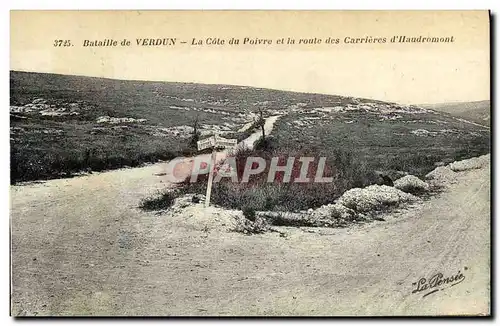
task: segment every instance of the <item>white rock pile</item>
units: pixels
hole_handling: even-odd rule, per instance
[[[456,172],[477,169],[484,167],[490,163],[490,155],[488,154],[460,161],[456,161],[450,164],[449,166],[451,170]]]
[[[334,204],[330,204],[324,205],[312,211],[311,216],[313,220],[319,220],[327,216],[337,219],[348,220],[355,218],[356,214],[354,210],[340,204],[336,203]]]
[[[336,203],[324,205],[314,210],[310,211],[309,219],[311,223],[317,226],[341,226],[346,224],[350,221],[356,220],[360,215],[354,210],[343,205]]]
[[[365,188],[357,188],[351,189],[346,192],[338,199],[337,203],[361,213],[377,210],[385,207],[398,205],[401,203],[410,203],[420,200],[415,196],[404,192],[393,187],[382,185],[372,185]]]
[[[432,181],[433,184],[441,185],[446,183],[446,182],[450,183],[451,181],[452,183],[455,178],[455,172],[451,170],[449,166],[439,166],[425,176],[426,180]]]
[[[440,166],[435,169],[426,175],[426,179],[430,181],[435,185],[444,186],[451,184],[455,182],[457,176],[456,172],[460,172],[470,170],[484,168],[490,164],[490,154],[486,154],[481,156],[463,160],[453,162],[445,166]]]
[[[429,190],[430,188],[429,184],[423,181],[417,177],[412,175],[408,175],[394,181],[394,186],[395,188],[407,193],[412,193],[412,194],[424,192]]]
[[[298,213],[284,212],[257,212],[257,216],[265,218],[272,223],[278,218],[287,225],[292,226],[305,226],[328,227],[344,226],[351,222],[359,219],[366,218],[367,214],[389,207],[394,207],[404,203],[412,203],[420,200],[419,198],[411,194],[406,193],[393,187],[382,185],[374,185],[364,188],[354,188],[344,193],[335,203],[324,205],[316,209],[310,209],[307,211]]]
[[[226,209],[212,205],[206,208],[204,207],[205,197],[204,195],[187,194],[179,197],[174,200],[174,203],[166,213],[169,220],[174,221],[177,225],[196,230],[225,231],[232,230],[241,223],[244,219],[242,212],[238,210],[232,210]],[[193,197],[197,198],[196,202],[193,202]]]
[[[99,123],[108,123],[112,124],[125,123],[141,123],[146,121],[146,119],[138,119],[126,117],[121,118],[106,116],[102,116],[97,118],[96,122]]]
[[[251,220],[245,218],[242,211],[236,210],[229,210],[218,207],[203,208],[204,196],[199,196],[199,203],[193,203],[193,195],[186,195],[176,199],[169,213],[191,227],[202,224],[211,228],[221,228],[233,230],[239,229],[244,233],[262,233],[271,230],[270,225],[333,227],[344,226],[353,221],[374,217],[376,213],[386,208],[395,207],[405,204],[409,204],[421,201],[421,199],[411,193],[423,192],[428,191],[439,182],[452,183],[458,174],[453,171],[461,171],[481,168],[488,165],[490,161],[490,154],[476,158],[454,162],[445,166],[440,166],[425,176],[429,182],[424,181],[413,175],[406,175],[396,180],[393,187],[385,185],[373,185],[363,188],[354,188],[347,191],[333,203],[322,206],[316,209],[298,212],[281,212],[267,211],[255,212],[255,218]],[[280,224],[276,224],[279,220]]]

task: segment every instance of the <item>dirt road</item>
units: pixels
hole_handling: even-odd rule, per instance
[[[271,134],[273,128],[275,123],[280,117],[278,114],[277,116],[273,116],[266,118],[264,126],[265,134],[267,135]],[[253,133],[251,136],[241,142],[248,148],[253,148],[254,143],[261,137],[261,132],[260,131]]]
[[[458,173],[457,181],[445,192],[413,208],[392,214],[383,221],[341,229],[284,229],[287,237],[280,237],[277,233],[249,236],[206,227],[187,217],[183,223],[137,209],[140,198],[163,186],[161,178],[152,176],[157,165],[138,169],[114,171],[71,179],[55,180],[40,184],[12,187],[12,311],[14,315],[347,315],[466,314],[489,313],[489,238],[490,234],[489,169],[482,169]],[[413,282],[441,271],[445,277],[455,275],[459,270],[465,277],[464,282],[424,297],[424,292],[412,295]]]

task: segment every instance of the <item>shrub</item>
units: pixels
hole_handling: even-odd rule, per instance
[[[250,149],[239,149],[233,154],[236,162],[238,180],[241,180],[248,157],[261,157],[267,162],[265,170],[261,174],[251,175],[248,183],[233,183],[230,178],[222,178],[221,181],[213,183],[211,202],[222,207],[258,211],[272,210],[277,211],[295,211],[318,207],[332,202],[347,190],[354,187],[363,186],[372,182],[372,174],[368,173],[366,166],[356,161],[351,153],[338,150],[335,156],[327,158],[324,171],[324,177],[333,177],[333,183],[315,183],[314,178],[318,165],[320,153],[309,150],[298,151],[287,153],[275,149],[269,150]],[[273,182],[267,182],[270,162],[273,157],[279,157],[278,165],[285,165],[289,157],[296,157],[291,174],[291,182],[284,182],[284,172],[278,172],[275,176]],[[190,176],[183,181],[183,193],[199,193],[203,194],[206,190],[208,175],[198,176],[197,183],[190,183]],[[301,163],[298,159],[302,155],[316,158],[310,165],[306,175],[311,179],[306,183],[294,183],[293,181],[300,177]]]
[[[276,143],[273,137],[271,136],[264,137],[266,138],[260,137],[254,144],[254,149],[257,150],[269,151],[274,150],[277,148],[276,145]]]
[[[266,217],[270,224],[274,226],[280,226],[303,227],[307,227],[316,226],[313,221],[306,217],[301,214],[286,213],[280,212],[275,214],[267,214]]]
[[[158,196],[152,196],[142,200],[139,206],[141,209],[148,210],[164,210],[170,208],[174,204],[175,200],[179,195],[179,191],[170,191],[162,193]]]
[[[171,159],[177,156],[174,152],[159,149],[155,151],[148,151],[137,148],[127,151],[114,150],[113,148],[97,148],[93,149],[85,148],[76,148],[60,149],[55,147],[48,151],[42,151],[37,148],[31,150],[29,144],[15,144],[11,147],[10,158],[10,169],[11,183],[22,181],[27,181],[45,179],[49,179],[72,176],[79,172],[86,171],[101,171],[125,167],[135,167],[147,162],[154,162]]]
[[[245,218],[253,222],[255,222],[256,216],[255,210],[251,208],[247,207],[246,207],[242,210]]]

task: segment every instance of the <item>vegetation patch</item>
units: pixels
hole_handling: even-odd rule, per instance
[[[179,197],[179,192],[175,191],[169,191],[160,194],[143,199],[138,207],[144,210],[151,211],[165,210],[173,206],[175,202],[175,199]]]

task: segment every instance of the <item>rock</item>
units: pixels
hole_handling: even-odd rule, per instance
[[[421,180],[417,177],[412,175],[408,175],[399,179],[394,182],[394,186],[395,188],[405,192],[413,194],[418,193],[424,192],[429,190],[429,184]]]
[[[145,119],[138,119],[125,117],[121,118],[112,117],[108,116],[100,116],[102,117],[98,117],[96,121],[98,123],[108,123],[112,124],[125,123],[131,123],[135,122],[140,123],[148,121]]]
[[[226,230],[232,230],[239,221],[246,220],[241,211],[221,208],[211,203],[209,207],[204,207],[205,197],[204,195],[190,193],[192,194],[185,194],[175,198],[173,205],[169,209],[164,211],[164,215],[170,220],[174,220],[180,225],[206,232],[207,228],[211,231]],[[193,196],[199,199],[198,203],[193,203]]]
[[[439,166],[425,176],[426,179],[433,184],[439,186],[446,186],[452,184],[456,181],[457,176],[456,172],[459,172],[473,169],[477,169],[485,167],[490,164],[490,154],[482,156],[464,160],[460,161],[456,161],[451,163],[446,166]]]
[[[456,177],[455,172],[451,170],[448,166],[439,166],[425,176],[426,179],[434,181],[434,183],[438,184],[442,184],[446,182],[446,180],[451,181]]]
[[[354,220],[357,215],[355,211],[347,207],[337,203],[333,204],[324,205],[318,208],[311,213],[311,218],[313,221],[328,220]]]
[[[35,98],[32,102],[32,104],[45,104],[46,102],[47,101],[42,98]]]
[[[433,136],[437,135],[437,132],[432,132],[425,129],[419,129],[409,132],[417,136]]]
[[[418,201],[418,198],[393,187],[382,185],[372,185],[365,188],[357,188],[351,189],[346,192],[338,199],[337,203],[358,212],[366,212],[380,209],[389,206],[396,206],[402,203],[406,203]]]
[[[449,163],[449,168],[453,171],[457,172],[475,169],[479,169],[486,166],[490,163],[490,154],[472,158],[460,161],[456,161],[450,164]]]

